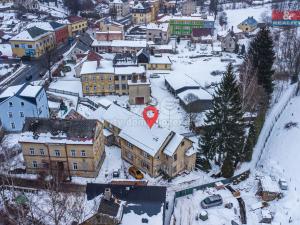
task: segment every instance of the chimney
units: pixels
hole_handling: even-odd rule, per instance
[[[137,83],[137,76],[134,72],[132,75],[132,83]]]
[[[140,79],[142,83],[146,83],[146,76],[145,75],[141,75],[140,78]]]
[[[111,189],[109,188],[105,188],[104,195],[104,197],[103,198],[108,201],[110,201],[112,197]]]

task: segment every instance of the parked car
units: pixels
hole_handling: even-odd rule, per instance
[[[25,78],[27,81],[31,80],[32,79],[32,75],[31,74],[27,74]]]
[[[114,170],[112,176],[113,174],[113,178],[119,178],[120,176],[120,171],[118,170]]]
[[[144,177],[144,176],[141,171],[136,168],[137,167],[131,166],[129,169],[129,174],[135,178],[138,179],[143,179]]]
[[[223,201],[221,195],[217,194],[216,195],[212,195],[208,197],[207,197],[203,200],[201,202],[201,207],[204,209],[211,208],[209,207],[219,206],[223,204]]]
[[[288,190],[288,185],[286,181],[282,179],[279,180],[279,185],[281,190]]]
[[[160,75],[159,75],[155,73],[151,74],[150,73],[150,78],[160,78]]]

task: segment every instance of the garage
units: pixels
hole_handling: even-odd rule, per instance
[[[144,104],[144,97],[136,97],[135,100],[135,104]]]

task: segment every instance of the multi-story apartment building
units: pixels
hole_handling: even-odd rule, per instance
[[[104,124],[105,128],[112,132],[115,137],[115,143],[121,147],[121,154],[122,158],[151,176],[155,177],[163,173],[171,177],[173,177],[184,171],[190,171],[195,168],[196,152],[193,146],[193,142],[181,135],[167,129],[163,128],[156,124],[150,129],[142,117],[129,111],[126,109],[114,104],[111,104],[104,114]]]
[[[126,16],[130,13],[130,6],[128,2],[127,1],[117,0],[111,0],[113,1],[109,1],[109,6],[110,12],[115,14],[116,18],[118,18]]]
[[[99,53],[104,52],[121,53],[128,52],[132,53],[136,53],[142,49],[148,47],[147,41],[145,40],[134,41],[132,40],[118,40],[106,41],[102,41],[94,40],[93,44],[92,42],[92,47],[94,51]]]
[[[113,21],[111,17],[107,17],[100,19],[98,22],[99,26],[99,30],[102,31],[122,31],[123,34],[124,32],[124,25],[121,24],[115,21]]]
[[[66,24],[62,24],[54,21],[50,22],[36,22],[30,23],[27,27],[29,28],[34,26],[47,31],[49,32],[53,32],[55,35],[55,42],[57,45],[65,43],[68,41],[69,34],[68,31],[68,27]]]
[[[0,94],[0,119],[2,122],[3,128],[7,131],[14,132],[21,131],[26,117],[49,118],[49,111],[48,102],[45,90],[42,86],[34,86],[26,84],[21,85],[8,87],[4,92]]]
[[[67,18],[67,22],[69,29],[69,36],[73,36],[73,37],[86,31],[88,27],[87,25],[87,21],[86,19],[79,16],[70,16]]]
[[[169,41],[170,37],[170,33],[169,24],[167,23],[157,24],[153,23],[149,23],[147,26],[146,35],[147,41],[152,41],[156,44],[167,44]]]
[[[153,20],[152,15],[153,13],[151,9],[151,5],[147,2],[140,2],[138,3],[132,7],[131,11],[132,15],[132,22],[135,24],[146,24],[152,21]]]
[[[120,94],[118,95],[128,94],[128,81],[131,80],[133,74],[140,78],[140,77],[145,76],[145,68],[142,66],[115,67],[114,67],[112,61],[104,60],[98,60],[96,61],[87,61],[83,63],[80,75],[81,79],[83,95],[99,95]]]
[[[192,0],[186,0],[186,1],[182,3],[182,15],[185,16],[192,16],[190,15],[196,12],[196,1]]]
[[[205,28],[214,29],[214,21],[213,17],[210,16],[204,17],[184,16],[173,16],[169,18],[163,18],[162,17],[161,22],[165,22],[169,21],[171,35],[182,36],[191,36],[192,32],[194,28]]]
[[[103,126],[98,120],[77,120],[55,119],[27,118],[26,119],[23,130],[19,142],[21,145],[27,173],[39,173],[43,172],[48,174],[57,175],[62,178],[74,176],[91,177],[95,177],[97,176],[105,157],[104,145]]]
[[[34,26],[34,27],[29,28],[21,32],[9,40],[12,48],[13,54],[18,57],[22,57],[25,56],[29,57],[38,58],[44,54],[48,49],[50,49],[54,48],[55,44],[55,34],[52,32],[47,31]]]

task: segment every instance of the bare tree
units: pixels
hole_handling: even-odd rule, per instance
[[[192,105],[192,103],[200,99],[195,95],[191,93],[190,93],[186,95],[184,99],[185,101],[186,106],[187,104],[187,115],[189,123],[189,129],[191,130],[193,129],[193,125],[197,116],[197,114],[193,112]]]

